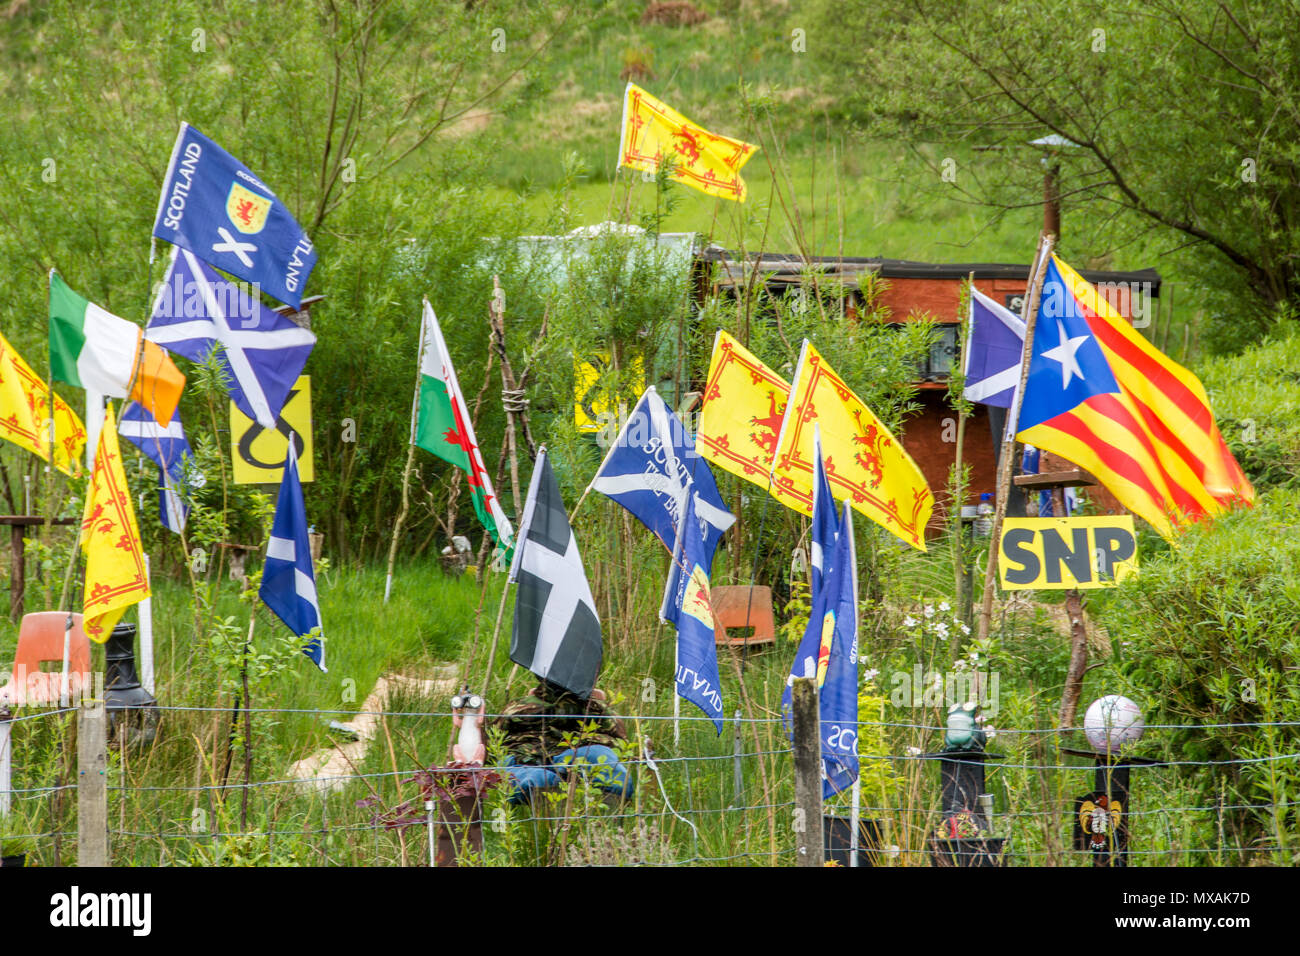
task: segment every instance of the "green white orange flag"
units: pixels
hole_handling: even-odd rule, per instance
[[[508,553],[513,547],[513,529],[496,495],[479,449],[470,416],[434,310],[426,299],[423,306],[420,364],[420,383],[416,394],[411,439],[414,444],[466,472],[474,507],[479,518],[498,546]]]
[[[111,397],[133,399],[149,410],[160,425],[169,426],[186,379],[160,345],[144,340],[140,327],[107,311],[83,298],[69,288],[57,274],[50,271],[50,350],[51,378]]]

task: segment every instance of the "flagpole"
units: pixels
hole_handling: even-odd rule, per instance
[[[855,868],[859,866],[859,836],[861,793],[861,777],[859,772],[852,785],[851,796],[851,807],[850,822],[851,826],[850,849],[850,867]]]
[[[420,329],[420,344],[418,348],[407,459],[403,470],[402,487],[402,503],[395,524],[388,557],[384,597],[384,604],[388,603],[391,592],[396,554],[402,528],[409,510],[409,483],[415,455],[416,424],[418,419],[420,390],[426,335],[426,311],[422,307]],[[422,300],[423,306],[428,307],[427,298]]]
[[[978,632],[979,640],[987,640],[990,629],[1001,533],[1010,491],[1015,442],[1024,391],[1032,359],[1033,341],[1040,296],[1055,237],[1049,234],[1042,234],[1031,278],[1030,292],[1022,307],[1022,319],[1026,324],[1019,379],[1008,414],[999,463],[996,506],[994,521],[990,536],[988,557],[986,563],[983,595]]]
[[[970,271],[968,278],[966,314],[962,318],[962,341],[960,364],[963,386],[963,394],[957,396],[958,418],[955,449],[954,476],[955,487],[953,500],[950,506],[950,527],[954,529],[954,544],[955,604],[957,615],[966,620],[965,608],[966,558],[964,547],[964,527],[962,516],[966,493],[963,456],[968,403],[964,395],[966,369],[969,358],[970,341],[973,325],[971,318],[973,306],[974,272]]]

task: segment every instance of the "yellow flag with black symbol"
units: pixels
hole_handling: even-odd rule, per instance
[[[314,449],[312,437],[311,392],[310,376],[299,376],[291,390],[273,430],[263,428],[259,423],[243,414],[232,400],[230,404],[231,445],[234,483],[239,484],[277,484],[281,481],[288,454],[289,440],[294,440],[297,452],[300,481],[305,484],[314,480]]]
[[[712,133],[689,120],[660,100],[630,82],[626,88],[619,165],[651,173],[657,172],[663,159],[672,159],[673,169],[670,178],[713,196],[744,202],[748,188],[738,172],[760,147],[736,139]]]
[[[574,416],[577,429],[583,432],[601,432],[613,425],[610,435],[616,434],[626,409],[634,405],[645,390],[644,362],[640,355],[634,356],[629,360],[622,387],[616,390],[609,385],[613,369],[610,351],[602,350],[585,357],[574,356]]]
[[[101,644],[106,641],[127,607],[151,596],[141,540],[120,453],[115,415],[109,402],[99,437],[91,483],[87,493],[81,531],[81,547],[86,556],[86,564],[83,606],[83,627],[87,637]]]

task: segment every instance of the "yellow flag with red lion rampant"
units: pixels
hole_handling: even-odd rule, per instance
[[[81,546],[87,558],[83,605],[83,628],[89,638],[100,643],[105,642],[127,607],[151,596],[142,545],[121,458],[113,409],[109,402],[99,439],[91,484],[87,493],[81,533]]]
[[[58,396],[54,396],[54,432],[52,437],[49,428],[50,388],[32,369],[4,337],[0,334],[0,436],[48,461],[53,443],[54,465],[62,472],[70,475],[80,473],[80,456],[87,437],[83,424],[73,410]]]
[[[774,458],[773,473],[774,494],[791,507],[811,516],[812,510],[814,467],[814,423],[819,427],[827,477],[835,498],[846,501],[856,510],[917,549],[926,551],[925,532],[935,501],[922,472],[895,437],[805,339],[802,348]]]
[[[766,489],[770,487],[771,469],[790,388],[789,383],[765,365],[727,332],[719,330],[716,337],[698,424],[696,447],[701,456],[727,471]]]
[[[759,148],[755,145],[707,131],[636,85],[629,83],[626,89],[620,145],[619,165],[651,173],[657,172],[661,161],[669,157],[675,164],[670,178],[713,196],[744,202],[748,188],[738,172]]]

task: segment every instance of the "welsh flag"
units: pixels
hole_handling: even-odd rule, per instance
[[[467,408],[435,313],[427,299],[423,303],[422,333],[420,359],[420,384],[415,399],[412,440],[417,446],[465,471],[477,515],[498,546],[509,553],[513,546],[513,530],[494,490],[482,457]]]

